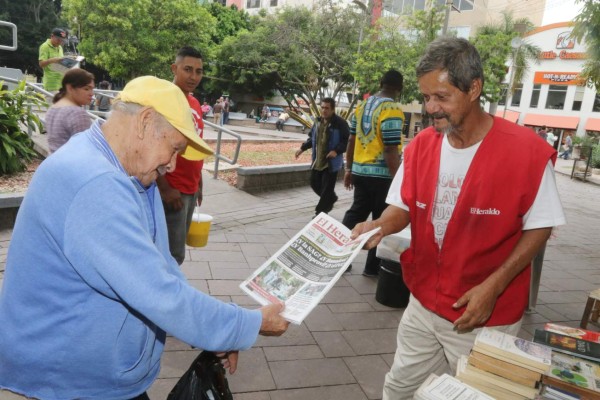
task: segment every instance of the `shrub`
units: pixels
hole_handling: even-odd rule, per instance
[[[45,103],[42,95],[31,92],[25,91],[25,81],[22,81],[15,90],[0,90],[0,175],[16,173],[24,170],[28,161],[36,154],[33,150],[33,143],[27,133],[27,128],[43,130],[38,116],[30,110],[34,107],[38,107]],[[2,87],[2,83],[0,80],[0,87]]]
[[[592,153],[591,163],[591,167],[594,168],[600,168],[600,144],[596,144],[598,145],[594,146]]]

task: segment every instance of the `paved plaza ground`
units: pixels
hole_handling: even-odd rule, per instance
[[[333,289],[302,325],[292,327],[280,338],[261,337],[252,349],[241,353],[238,372],[228,378],[236,400],[292,400],[299,399],[356,400],[381,398],[384,376],[392,364],[397,327],[403,311],[381,305],[373,298],[378,280],[360,276],[366,252],[362,252],[354,266],[353,273],[344,275]],[[193,286],[222,300],[256,308],[256,303],[238,288],[239,283],[285,243],[312,218],[317,198],[308,187],[250,195],[214,179],[206,170],[203,211],[215,217],[207,247],[189,250],[182,268]],[[548,243],[537,304],[534,312],[526,315],[520,336],[530,339],[534,330],[549,321],[578,326],[589,291],[600,287],[600,215],[599,210],[600,186],[571,179],[563,174],[570,172],[568,161],[557,165],[557,182],[569,224],[557,229]],[[160,376],[148,392],[152,400],[163,400],[199,351],[169,336]],[[331,215],[340,220],[351,202],[352,192],[345,191],[340,183],[337,191],[340,198]],[[0,231],[0,284],[2,278],[11,230]]]

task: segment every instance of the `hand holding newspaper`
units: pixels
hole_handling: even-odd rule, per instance
[[[339,279],[367,241],[379,228],[365,233],[352,240],[350,238],[351,231],[339,222],[325,213],[321,213],[317,216],[240,285],[241,289],[263,305],[275,302],[284,302],[286,307],[281,315],[290,322],[300,324]]]

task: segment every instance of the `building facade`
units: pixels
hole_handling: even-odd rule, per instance
[[[569,21],[540,27],[526,34],[523,40],[542,49],[538,64],[529,65],[529,70],[518,89],[513,94],[508,96],[507,103],[499,105],[496,114],[516,121],[520,124],[536,128],[544,125],[562,134],[575,134],[582,137],[588,133],[600,131],[600,96],[593,87],[588,87],[579,76],[587,57],[585,43],[577,43],[570,36],[573,26]],[[512,76],[509,70],[508,77]]]

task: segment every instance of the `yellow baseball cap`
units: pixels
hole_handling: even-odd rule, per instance
[[[214,153],[204,140],[198,136],[189,104],[184,94],[180,88],[171,82],[151,76],[143,76],[134,79],[129,82],[117,97],[117,99],[123,101],[151,107],[167,119],[169,123],[188,139],[188,145],[185,150],[181,155],[188,160],[198,161]]]

